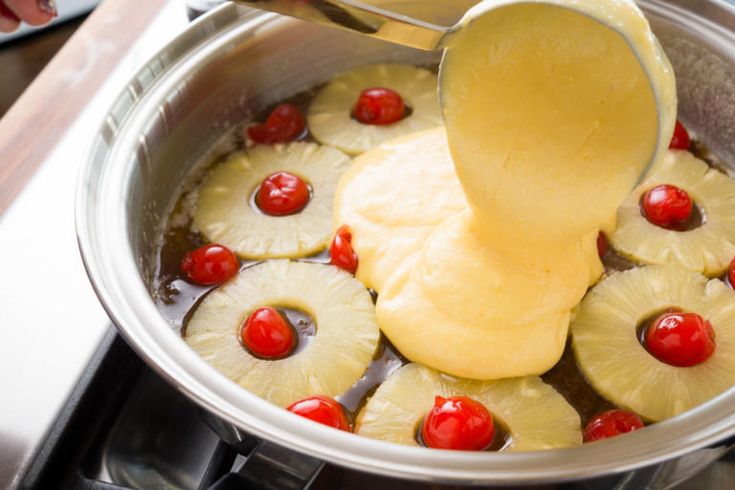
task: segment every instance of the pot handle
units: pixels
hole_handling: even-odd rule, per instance
[[[428,51],[439,49],[446,35],[450,33],[451,28],[425,22],[371,5],[358,0],[235,0],[235,3],[294,17],[307,21],[356,32],[393,43]]]

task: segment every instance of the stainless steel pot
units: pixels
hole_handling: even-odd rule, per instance
[[[409,478],[474,483],[546,482],[594,477],[644,467],[707,447],[690,458],[699,466],[722,454],[725,439],[735,435],[735,391],[731,391],[685,414],[634,433],[589,446],[569,449],[517,454],[493,453],[468,454],[394,445],[326,428],[292,415],[247,392],[214,370],[189,348],[163,318],[152,301],[150,285],[156,265],[154,250],[161,233],[161,224],[180,190],[181,182],[198,159],[229,129],[263,106],[328,79],[334,73],[353,66],[387,59],[422,63],[438,61],[438,54],[419,52],[269,14],[261,14],[226,5],[199,20],[152,59],[129,84],[111,108],[80,177],[77,210],[78,236],[86,267],[101,301],[125,338],[154,369],[203,408],[243,430],[286,447],[331,462],[371,472]],[[712,149],[735,168],[735,7],[720,0],[646,0],[640,2],[677,70],[681,118]],[[433,2],[421,1],[423,12],[438,12],[449,24],[462,14],[448,7],[457,3],[436,0],[439,8],[430,11]]]

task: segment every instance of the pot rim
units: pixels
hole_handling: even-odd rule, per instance
[[[159,52],[138,74],[119,96],[95,139],[89,157],[79,174],[76,206],[77,236],[84,264],[100,301],[124,338],[157,373],[202,407],[247,432],[305,454],[354,469],[395,477],[446,482],[514,484],[546,483],[596,477],[658,463],[735,436],[735,390],[731,390],[686,413],[621,437],[573,448],[521,453],[471,453],[410,447],[366,438],[321,426],[283,410],[240,387],[210,366],[183,342],[158,311],[138,271],[128,234],[126,198],[129,194],[134,164],[129,155],[139,147],[147,124],[157,113],[160,94],[173,93],[177,81],[192,73],[201,62],[233,44],[245,34],[263,28],[286,29],[296,21],[271,14],[245,12],[228,3],[201,18]],[[709,28],[714,19],[704,19],[662,0],[648,0],[640,3],[664,17],[693,19]],[[724,9],[735,23],[735,8],[721,0],[710,0],[715,9]],[[735,34],[722,28],[711,35],[727,35],[735,42]]]

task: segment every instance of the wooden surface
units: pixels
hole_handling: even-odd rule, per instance
[[[33,35],[0,45],[0,88],[0,119],[12,105],[67,41],[82,23],[85,18],[77,18],[52,27]]]
[[[91,95],[97,91],[115,67],[117,62],[168,0],[106,0],[87,19],[0,121],[0,215],[4,212],[36,170],[44,161],[56,144],[86,105]],[[4,73],[10,67],[0,61],[0,69]]]

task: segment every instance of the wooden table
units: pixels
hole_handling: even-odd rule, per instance
[[[90,98],[102,85],[115,67],[118,61],[128,50],[148,24],[168,0],[106,0],[87,19],[0,121],[0,216],[4,212],[47,156],[84,108]]]
[[[38,75],[69,39],[84,21],[87,16],[81,16],[43,30],[33,35],[29,35],[22,38],[0,44],[0,73],[0,120],[28,86]]]

